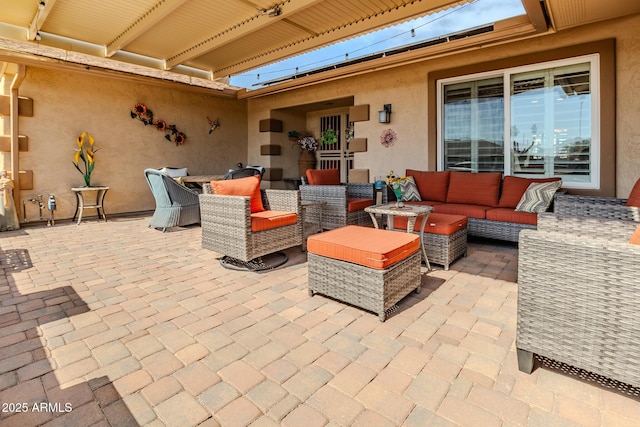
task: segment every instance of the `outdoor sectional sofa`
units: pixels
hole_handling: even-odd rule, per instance
[[[537,213],[516,211],[515,209],[530,184],[555,181],[559,181],[559,178],[523,178],[511,176],[502,177],[501,172],[470,173],[472,172],[444,171],[431,172],[407,169],[406,176],[412,176],[420,194],[421,201],[406,202],[433,206],[433,212],[447,214],[468,216],[468,235],[517,242],[520,231],[524,229],[536,229],[537,221]],[[385,200],[395,200],[394,192],[388,191],[382,193]]]

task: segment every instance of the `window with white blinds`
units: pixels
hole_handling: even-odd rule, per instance
[[[599,188],[599,106],[598,55],[589,56],[499,71],[495,73],[446,79],[438,82],[439,94],[438,164],[440,170],[461,170],[477,172],[500,171],[507,175],[530,177],[561,177],[566,188]]]

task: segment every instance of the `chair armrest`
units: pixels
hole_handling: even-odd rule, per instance
[[[555,200],[554,207],[554,213],[561,215],[586,216],[640,222],[640,208],[631,206],[625,206],[626,199],[622,199],[599,197],[590,197],[570,195],[558,195]]]
[[[301,200],[322,201],[326,202],[330,206],[338,206],[346,209],[347,205],[347,197],[348,199],[347,187],[342,185],[300,185]]]
[[[348,198],[372,199],[373,200],[375,196],[375,189],[373,183],[347,183],[347,188]]]
[[[265,189],[267,190],[262,190],[264,209],[289,212],[301,213],[301,209],[300,205],[301,199],[300,191],[296,190],[287,190]]]
[[[250,204],[250,197],[240,196],[233,196],[209,194],[199,194],[199,199],[201,215],[201,222],[203,229],[209,225],[214,224],[217,226],[239,228],[250,231],[251,229]]]
[[[556,193],[556,203],[568,204],[572,204],[576,205],[581,204],[596,204],[609,206],[614,205],[625,205],[628,199],[619,199],[611,197],[603,197],[587,196],[564,194],[560,193]]]
[[[637,226],[634,222],[620,220],[591,217],[567,216],[558,215],[554,213],[538,213],[537,230],[541,232],[551,232],[574,236],[581,238],[593,240],[606,240],[604,241],[627,243]]]

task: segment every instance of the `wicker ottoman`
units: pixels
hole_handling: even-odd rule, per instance
[[[430,263],[434,263],[439,265],[443,265],[445,270],[448,270],[451,263],[462,256],[466,256],[467,250],[467,225],[468,221],[467,216],[437,213],[431,212],[428,217],[424,232],[423,244]],[[394,219],[394,229],[406,229],[406,218],[398,217]],[[414,229],[414,233],[419,234],[420,221],[416,221]]]
[[[310,296],[318,293],[378,314],[379,320],[383,322],[386,318],[386,311],[412,291],[419,292],[421,281],[419,239],[416,235],[403,232],[381,230],[358,226],[347,226],[311,236],[307,240],[309,278],[308,283]]]

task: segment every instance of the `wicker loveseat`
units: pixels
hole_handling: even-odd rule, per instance
[[[520,234],[519,248],[517,326],[516,344],[520,371],[530,373],[533,367],[533,353],[634,386],[640,386],[640,317],[637,310],[640,305],[640,245],[628,243],[638,224],[626,221],[581,217],[565,217],[543,212],[539,217],[537,230],[525,230]]]
[[[537,213],[516,211],[515,209],[530,184],[556,181],[560,178],[525,178],[506,176],[503,180],[501,172],[469,173],[471,172],[443,171],[433,172],[407,169],[405,175],[413,177],[422,200],[408,203],[424,204],[433,206],[433,212],[454,215],[463,215],[468,217],[468,235],[517,242],[520,231],[526,229],[536,229]],[[383,201],[396,199],[391,190],[383,192]]]

